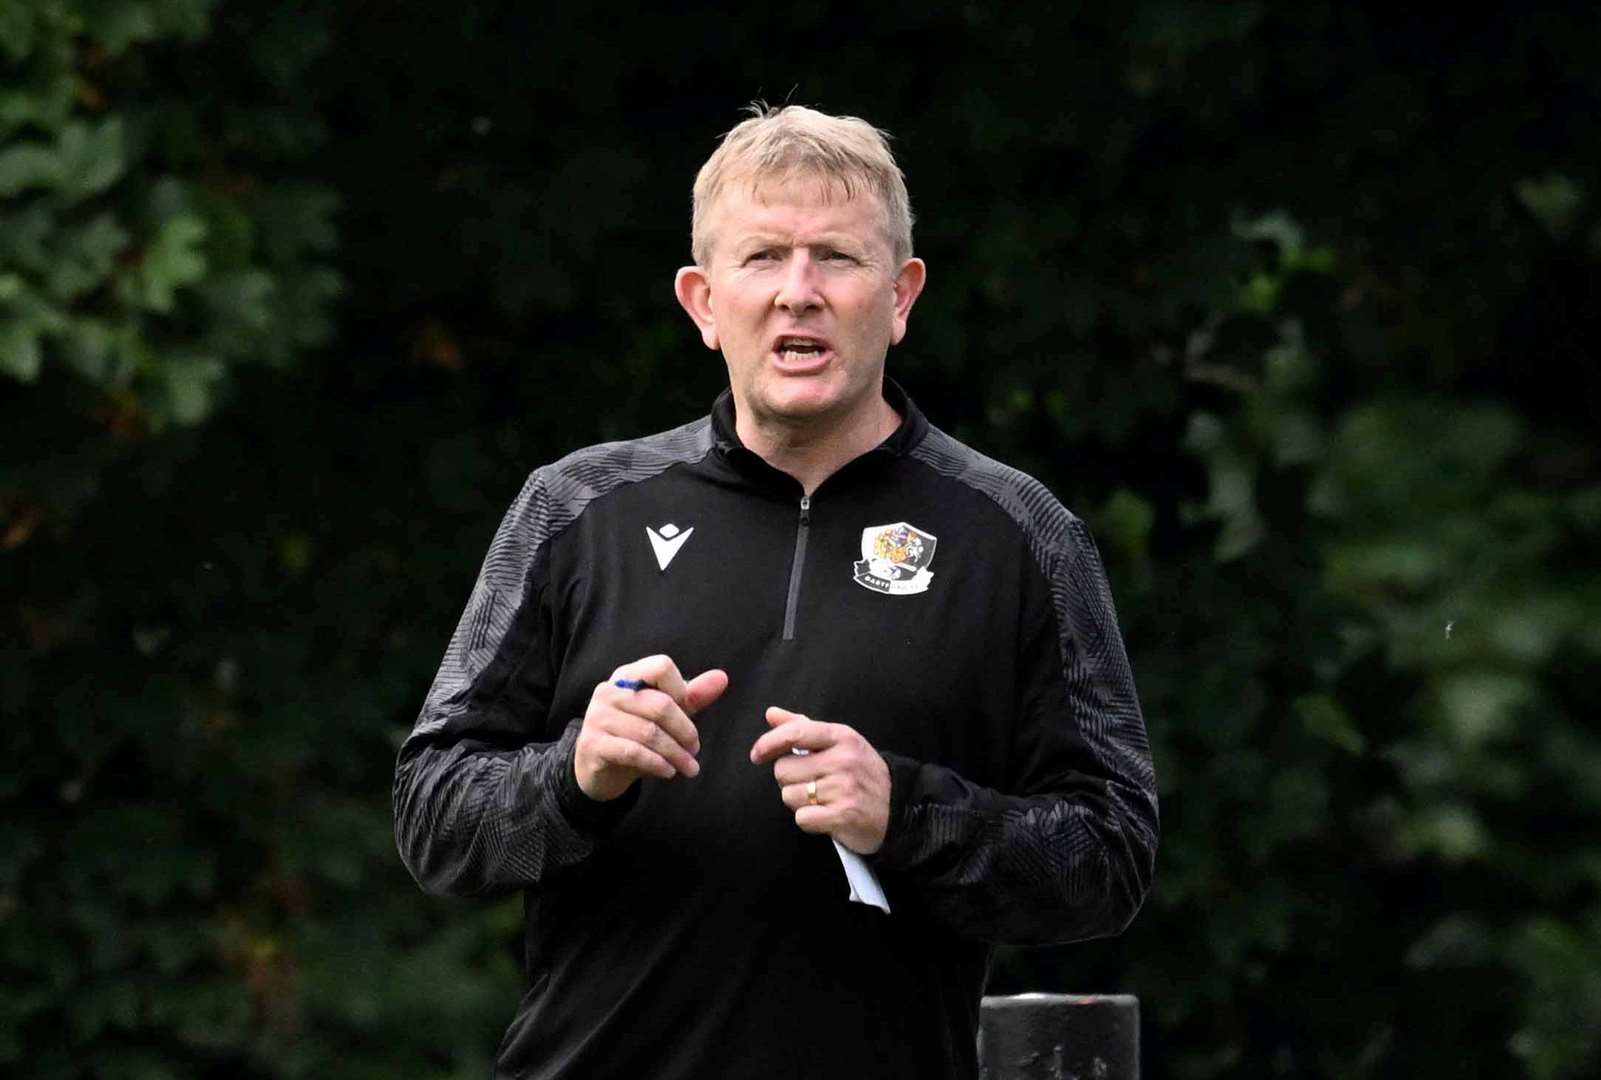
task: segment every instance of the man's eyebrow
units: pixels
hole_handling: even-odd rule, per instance
[[[796,238],[791,236],[762,232],[752,232],[735,238],[734,247],[741,249],[752,247],[777,246],[792,246]],[[866,243],[851,233],[840,232],[825,234],[809,238],[804,246],[813,247],[860,248]]]

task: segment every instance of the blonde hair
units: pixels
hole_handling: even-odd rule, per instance
[[[731,129],[695,177],[692,204],[692,255],[698,265],[708,265],[712,240],[707,231],[707,218],[718,197],[732,184],[743,183],[754,189],[767,182],[783,183],[800,178],[817,183],[825,198],[840,196],[848,200],[867,190],[877,197],[884,214],[884,231],[897,264],[911,257],[913,219],[904,177],[888,145],[889,134],[856,117],[829,115],[804,106],[770,107],[759,101],[749,106],[752,116]]]

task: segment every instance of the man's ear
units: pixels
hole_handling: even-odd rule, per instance
[[[895,301],[894,306],[891,343],[898,344],[905,336],[910,310],[926,284],[926,266],[922,260],[914,257],[904,263],[893,283]]]
[[[707,348],[714,350],[720,348],[715,318],[713,314],[710,283],[704,270],[698,266],[686,266],[678,270],[675,279],[675,294],[680,304],[696,325]]]

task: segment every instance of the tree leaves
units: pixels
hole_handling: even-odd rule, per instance
[[[54,145],[23,142],[0,151],[0,197],[10,197],[30,189],[48,189],[59,204],[68,205],[103,192],[118,180],[126,168],[124,128],[120,118],[113,116],[97,122],[73,121],[61,126]]]
[[[34,127],[0,144],[0,372],[32,384],[53,362],[105,396],[80,402],[79,407],[117,436],[203,422],[229,390],[235,366],[254,363],[285,364],[329,334],[327,310],[340,282],[324,260],[333,243],[333,195],[312,183],[289,184],[258,197],[242,175],[221,186],[192,155],[205,120],[186,107],[167,110],[190,135],[176,140],[161,121],[162,82],[137,51],[167,40],[196,41],[209,27],[210,0],[118,3],[44,8],[22,36],[33,79],[0,104],[0,115]],[[64,110],[58,100],[60,85],[89,78],[116,83],[120,99],[112,109],[97,92],[79,94]],[[252,148],[234,132],[212,131],[212,156],[224,150],[246,162]],[[270,126],[316,129],[309,119],[279,111]],[[284,141],[279,133],[261,139],[264,154],[281,159]],[[70,48],[79,25],[94,47]],[[277,42],[262,44],[277,56]]]

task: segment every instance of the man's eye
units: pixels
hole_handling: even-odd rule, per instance
[[[856,261],[852,255],[838,250],[829,249],[822,252],[822,258],[826,261],[830,262],[853,263]]]
[[[776,252],[772,249],[762,249],[753,252],[746,257],[746,263],[770,261],[777,257]]]

